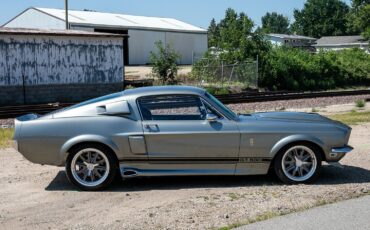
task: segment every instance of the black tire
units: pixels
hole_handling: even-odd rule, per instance
[[[322,157],[320,149],[317,146],[310,143],[302,142],[298,143],[290,144],[284,147],[280,150],[275,158],[274,163],[274,169],[275,173],[277,176],[283,183],[288,184],[298,184],[305,183],[305,184],[314,182],[318,177],[321,171]],[[316,169],[311,171],[312,175],[310,176],[306,179],[297,181],[292,179],[287,176],[283,169],[282,161],[284,156],[289,149],[296,147],[300,147],[298,146],[303,146],[311,150],[314,154],[316,158]]]
[[[102,190],[108,187],[112,183],[116,176],[118,167],[118,163],[116,158],[112,150],[107,147],[103,145],[92,143],[86,144],[81,144],[71,149],[69,154],[67,158],[65,167],[68,180],[73,184],[82,190],[87,191],[97,191]],[[109,164],[109,169],[107,177],[100,183],[96,185],[91,186],[87,186],[79,182],[74,176],[72,172],[72,163],[75,156],[78,152],[85,149],[94,149],[98,150],[105,155],[108,160]]]

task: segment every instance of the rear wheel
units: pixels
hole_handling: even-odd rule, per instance
[[[281,150],[275,160],[274,165],[275,172],[279,179],[288,184],[309,183],[313,181],[318,177],[321,167],[321,163],[322,161],[320,151],[317,147],[311,144],[303,143],[296,144],[287,146]]]
[[[117,162],[111,150],[103,146],[96,144],[87,144],[85,145],[81,145],[71,150],[71,154],[68,156],[66,164],[66,173],[68,178],[72,183],[78,187],[83,190],[92,191],[100,190],[105,188],[111,184],[116,174],[116,168]]]

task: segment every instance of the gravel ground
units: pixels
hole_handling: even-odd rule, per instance
[[[349,142],[356,149],[343,159],[344,168],[338,168],[331,166],[325,165],[318,181],[312,185],[301,185],[287,186],[282,184],[273,176],[213,177],[181,177],[149,178],[134,178],[122,182],[118,180],[108,191],[100,192],[80,192],[67,181],[63,168],[31,164],[13,149],[0,150],[0,229],[202,229],[217,228],[237,223],[241,223],[275,213],[295,211],[329,202],[341,200],[368,194],[370,190],[370,123],[353,126],[353,133]]]
[[[125,66],[125,77],[128,78],[138,78],[142,79],[149,78],[147,77],[151,74],[152,68],[151,66]],[[186,75],[190,73],[191,72],[192,66],[190,65],[181,65],[183,66],[179,66],[178,75]]]
[[[293,110],[305,108],[309,108],[310,110],[313,108],[322,108],[333,105],[348,104],[353,103],[358,100],[370,98],[370,95],[361,95],[359,96],[350,96],[332,97],[318,98],[308,99],[286,100],[266,102],[246,103],[236,104],[232,104],[228,105],[231,109],[237,112],[244,113],[254,111],[263,111],[286,110]]]
[[[0,128],[9,128],[14,126],[14,119],[0,119]]]

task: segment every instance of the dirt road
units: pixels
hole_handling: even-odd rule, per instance
[[[307,208],[325,203],[359,196],[363,194],[368,194],[370,190],[370,123],[354,126],[350,144],[356,148],[341,162],[345,165],[343,169],[325,165],[320,179],[313,185],[284,186],[273,176],[222,177],[135,178],[122,182],[118,181],[110,190],[102,192],[80,192],[67,181],[63,168],[36,165],[28,162],[18,153],[12,149],[0,150],[0,229],[159,229],[193,229],[216,228],[268,216]]]

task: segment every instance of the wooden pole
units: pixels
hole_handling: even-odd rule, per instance
[[[69,26],[68,13],[68,0],[65,0],[65,18],[66,26],[66,30],[69,30]]]

